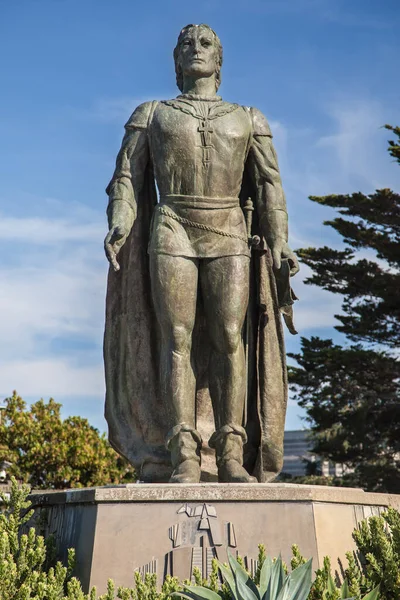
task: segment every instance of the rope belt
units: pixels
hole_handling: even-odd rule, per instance
[[[241,240],[247,244],[249,243],[249,239],[246,237],[237,234],[229,233],[211,226],[192,221],[188,219],[179,216],[167,210],[162,206],[157,206],[158,211],[162,214],[171,218],[182,224],[186,225],[190,227],[217,234],[222,236]]]
[[[211,210],[216,209],[225,209],[240,207],[240,202],[238,197],[211,197],[190,195],[174,194],[160,194],[160,204],[172,207],[203,209]]]

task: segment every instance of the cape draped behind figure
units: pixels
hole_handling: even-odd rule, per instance
[[[137,198],[137,216],[131,231],[118,256],[121,271],[115,272],[110,266],[107,286],[104,352],[106,387],[105,415],[109,428],[109,440],[114,449],[134,466],[139,480],[149,482],[167,482],[172,472],[170,454],[164,445],[168,430],[159,388],[159,330],[151,294],[148,247],[150,237],[153,211],[158,202],[152,165],[149,161],[142,189]],[[249,196],[253,199],[254,206],[252,234],[261,237],[261,243],[251,253],[249,310],[243,332],[247,358],[247,398],[243,424],[249,438],[244,450],[244,467],[260,482],[272,481],[281,470],[283,463],[283,438],[287,399],[287,372],[281,311],[291,333],[295,333],[291,316],[291,306],[295,297],[290,290],[288,262],[283,260],[281,272],[276,277],[273,270],[271,253],[258,227],[256,191],[245,170],[240,198],[242,207]],[[199,295],[195,327],[193,332],[192,359],[196,376],[196,428],[203,437],[202,464],[202,480],[216,480],[216,466],[209,456],[214,453],[207,447],[207,441],[215,429],[207,374],[210,349]]]

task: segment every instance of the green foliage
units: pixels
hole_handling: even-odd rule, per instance
[[[279,481],[298,484],[309,485],[333,486],[340,487],[348,485],[352,486],[352,483],[348,483],[342,477],[334,476],[313,475],[293,476],[284,472],[279,475]]]
[[[375,585],[381,585],[381,600],[398,600],[400,596],[400,513],[392,508],[390,508],[378,517],[371,517],[360,524],[359,528],[354,531],[353,536],[359,550],[366,561],[363,569],[365,576],[360,585],[369,588]]]
[[[394,127],[390,125],[385,125],[385,128],[393,132],[394,132],[398,139],[396,140],[390,140],[389,143],[389,151],[390,153],[397,161],[400,165],[400,127]]]
[[[96,588],[92,589],[89,594],[85,594],[78,579],[72,576],[75,554],[73,550],[69,550],[67,567],[58,562],[52,567],[46,569],[47,547],[44,538],[36,533],[34,528],[30,528],[27,534],[21,534],[22,527],[28,522],[32,515],[31,502],[27,499],[30,489],[28,485],[19,486],[15,478],[12,478],[10,497],[0,495],[2,510],[0,514],[0,600],[113,600],[117,598],[123,600],[167,600],[171,594],[182,588],[176,578],[167,577],[160,592],[157,588],[156,576],[147,574],[143,580],[138,573],[135,573],[135,588],[119,587],[116,593],[113,581],[109,580],[107,593],[97,597]]]
[[[328,340],[313,337],[309,339],[302,338],[302,353],[290,355],[298,361],[299,367],[291,367],[289,371],[291,382],[296,392],[295,396],[300,405],[305,408],[312,427],[313,452],[337,463],[344,463],[355,467],[355,473],[345,476],[343,484],[365,487],[372,491],[397,491],[400,486],[400,419],[398,398],[400,394],[400,361],[384,353],[362,348],[360,345],[344,348]],[[331,480],[332,485],[338,481]]]
[[[334,208],[347,218],[340,217],[323,222],[338,232],[349,246],[343,250],[335,250],[329,247],[299,249],[298,254],[302,261],[312,269],[313,273],[305,282],[344,296],[343,305],[344,315],[334,315],[341,323],[336,329],[344,333],[350,340],[381,344],[394,348],[398,347],[400,340],[400,318],[396,292],[400,282],[400,195],[387,189],[383,189],[367,196],[359,192],[349,195],[333,195],[322,197],[309,197],[313,202]],[[372,249],[380,261],[385,261],[387,265],[365,258],[357,258],[355,250]]]
[[[138,572],[134,572],[134,587],[130,588],[124,587],[119,587],[116,591],[114,581],[108,580],[107,593],[97,597],[96,590],[92,588],[91,595],[83,597],[88,600],[113,600],[117,599],[126,600],[169,600],[172,595],[180,591],[182,587],[177,578],[173,577],[167,576],[162,586],[160,592],[157,588],[157,578],[155,574],[146,574],[143,579]]]
[[[12,488],[9,500],[4,494],[0,499],[5,507],[0,517],[0,600],[26,600],[30,599],[41,600],[69,600],[86,599],[82,592],[80,583],[70,576],[74,560],[74,552],[70,549],[67,568],[59,562],[47,571],[44,568],[46,557],[46,545],[42,536],[37,536],[33,528],[29,529],[27,534],[20,535],[21,528],[31,517],[33,512],[29,510],[31,503],[26,499],[30,488],[26,486],[19,487],[15,479],[12,479]]]
[[[346,346],[334,344],[332,340],[315,337],[302,340],[301,353],[288,355],[296,360],[299,366],[289,368],[289,379],[298,402],[306,410],[312,433],[313,452],[326,459],[347,465],[354,472],[344,477],[343,484],[363,487],[371,491],[394,492],[400,490],[400,413],[398,400],[400,393],[400,363],[394,350],[400,346],[400,314],[398,296],[400,284],[400,195],[388,189],[381,189],[370,195],[359,193],[309,198],[314,202],[336,209],[340,216],[323,223],[341,235],[346,245],[342,251],[327,246],[320,248],[304,248],[297,251],[301,261],[311,268],[312,274],[304,282],[343,296],[342,314],[335,316],[340,323],[336,328],[354,345]],[[389,152],[400,163],[399,141],[389,141]],[[379,259],[360,257],[360,251],[368,250]],[[385,126],[390,130],[400,139],[400,127]]]
[[[265,555],[265,549],[260,545],[259,554],[262,564],[257,572],[254,581],[239,561],[228,552],[229,567],[218,562],[218,567],[226,585],[230,591],[230,597],[234,600],[307,600],[311,585],[311,560],[298,565],[290,574],[286,574],[284,566],[280,557],[274,561]],[[215,591],[203,586],[184,585],[184,591],[174,594],[191,600],[221,600],[221,595]]]
[[[10,474],[36,488],[53,488],[58,489],[74,487],[84,487],[133,481],[133,472],[129,464],[112,449],[104,434],[102,435],[82,417],[69,417],[63,420],[60,415],[61,405],[50,399],[47,403],[40,399],[28,409],[23,399],[14,392],[12,396],[6,399],[2,423],[0,427],[0,459],[8,459],[12,464],[9,470]]]
[[[372,588],[366,583],[359,569],[353,573],[353,578],[347,569],[346,576],[341,586],[338,587],[332,575],[330,560],[327,556],[323,558],[323,566],[315,572],[315,578],[312,584],[307,600],[386,600],[380,593],[379,585]],[[295,563],[299,561],[305,561],[296,546],[292,546]],[[364,595],[361,592],[360,583],[361,579],[363,582],[363,587],[370,590]],[[353,557],[353,567],[355,564]],[[352,556],[351,552],[348,557]]]
[[[380,516],[369,517],[360,524],[353,534],[361,560],[359,562],[351,551],[346,554],[348,566],[345,572],[345,579],[341,587],[337,586],[332,576],[329,558],[325,557],[323,567],[316,571],[308,600],[340,600],[351,596],[355,600],[398,600],[400,596],[400,512],[390,507]],[[294,566],[301,560],[305,560],[298,551],[297,547],[293,547]]]

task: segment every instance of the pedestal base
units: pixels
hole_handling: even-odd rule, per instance
[[[305,557],[313,557],[313,570],[321,566],[324,555],[330,555],[334,569],[339,569],[338,559],[345,563],[345,552],[355,548],[351,535],[353,530],[362,519],[381,512],[390,505],[400,510],[400,495],[366,493],[358,489],[282,484],[208,484],[140,484],[72,490],[62,492],[34,493],[30,496],[35,508],[34,521],[42,527],[46,522],[44,533],[55,535],[59,557],[65,561],[68,547],[75,547],[77,560],[76,573],[86,590],[95,585],[100,593],[105,593],[108,578],[112,578],[117,585],[132,587],[134,570],[144,573],[157,573],[159,583],[168,574],[190,579],[193,567],[197,566],[206,578],[210,573],[212,557],[226,562],[227,547],[235,555],[239,552],[251,571],[255,572],[258,543],[265,544],[268,554],[276,557],[280,552],[285,561],[290,562],[292,544],[296,543]]]

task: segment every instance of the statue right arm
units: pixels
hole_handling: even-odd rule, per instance
[[[128,237],[136,217],[137,211],[137,198],[143,186],[146,167],[149,160],[149,152],[147,130],[147,126],[153,103],[148,101],[136,109],[125,126],[126,131],[117,157],[115,171],[106,191],[109,196],[109,201],[107,212],[109,227],[109,232],[105,240],[105,254],[115,270],[119,269],[116,256]]]

